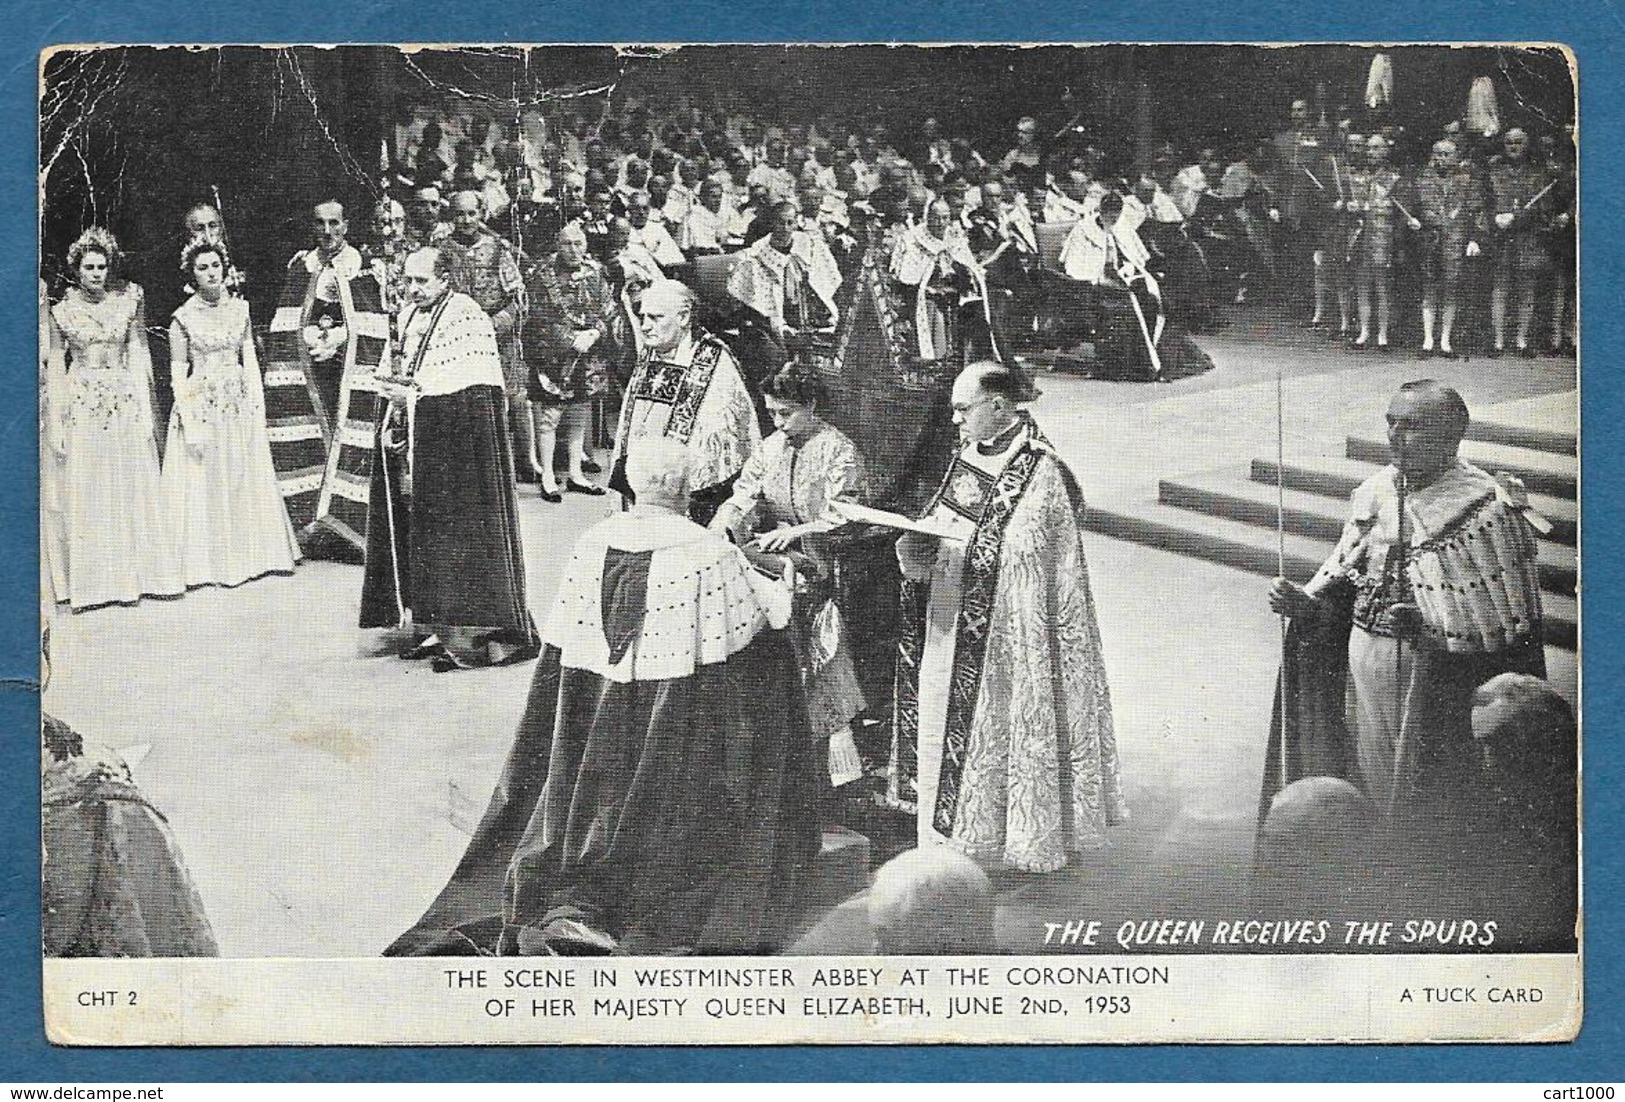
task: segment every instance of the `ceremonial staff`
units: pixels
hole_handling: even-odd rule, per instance
[[[227,230],[223,206],[219,190],[217,185],[211,184],[210,189],[216,211],[220,214],[221,224],[221,243],[230,253],[231,247]]]
[[[1284,368],[1278,359],[1276,370],[1276,462],[1275,466],[1277,507],[1277,577],[1286,578],[1284,555]],[[1289,738],[1287,700],[1289,629],[1288,617],[1283,613],[1279,618],[1281,663],[1278,684],[1280,719],[1280,765],[1282,790],[1290,783],[1288,743]]]
[[[1404,441],[1402,435],[1397,439],[1396,472],[1396,535],[1388,565],[1392,573],[1392,597],[1396,599],[1392,610],[1407,602],[1408,594],[1406,519],[1408,481],[1404,468]],[[1396,751],[1393,768],[1394,772],[1389,792],[1389,808],[1391,812],[1404,771],[1404,762],[1408,752],[1405,725],[1407,690],[1404,676],[1403,653],[1404,648],[1403,627],[1390,611],[1390,619],[1395,645],[1395,687]]]
[[[235,254],[229,239],[224,209],[219,190],[217,185],[211,184],[210,189],[216,211],[220,219],[221,246],[225,249],[227,256],[226,270],[223,275],[228,290],[243,296],[243,276],[232,259]]]
[[[1530,210],[1533,206],[1556,186],[1559,181],[1558,179],[1554,179],[1544,187],[1521,206],[1518,213],[1524,213]]]

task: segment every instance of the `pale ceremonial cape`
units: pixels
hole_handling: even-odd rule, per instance
[[[1532,529],[1549,527],[1546,521],[1530,511],[1526,493],[1517,481],[1494,476],[1459,459],[1433,482],[1406,495],[1406,574],[1411,597],[1420,608],[1429,646],[1454,653],[1486,653],[1541,637],[1541,609],[1538,552]],[[1398,532],[1398,499],[1395,468],[1390,465],[1360,484],[1351,497],[1351,513],[1338,544],[1306,588],[1316,594],[1339,582],[1351,583],[1360,591],[1374,586],[1386,569]],[[1357,598],[1356,623],[1364,618]]]
[[[686,259],[680,247],[663,224],[651,217],[642,228],[634,227],[630,229],[629,242],[645,249],[661,269],[682,265]]]
[[[418,923],[387,950],[386,955],[553,954],[579,952],[584,939],[629,954],[767,954],[782,948],[794,927],[819,841],[814,764],[794,647],[781,629],[791,614],[789,587],[750,568],[739,548],[687,520],[650,507],[634,507],[583,532],[560,582],[525,710],[485,815],[445,890]]]
[[[835,260],[822,236],[798,229],[793,233],[790,252],[784,253],[773,247],[768,237],[761,238],[744,251],[730,273],[727,288],[730,295],[777,325],[785,324],[784,307],[787,281],[804,276],[807,285],[825,306],[833,323],[838,323],[839,312],[834,298],[843,280]]]
[[[983,305],[990,331],[992,327],[984,272],[963,236],[955,235],[939,238],[930,233],[922,223],[908,229],[898,237],[889,261],[889,274],[901,284],[915,289],[915,324],[919,356],[925,360],[942,359],[953,350],[934,347],[928,290],[934,280],[949,275],[954,264],[964,267],[969,274]]]
[[[924,584],[905,580],[889,795],[897,806],[916,811],[920,844],[946,843],[985,863],[1030,871],[1055,871],[1075,852],[1104,845],[1107,827],[1127,820],[1106,672],[1081,537],[1083,502],[1073,476],[1030,421],[1002,452],[985,457],[971,444],[956,459],[928,515],[965,538],[942,540],[930,580]]]
[[[1306,587],[1332,614],[1292,622],[1284,670],[1287,717],[1283,741],[1279,693],[1268,747],[1260,816],[1277,790],[1303,776],[1329,774],[1354,779],[1388,816],[1428,817],[1472,794],[1464,781],[1475,774],[1470,702],[1476,686],[1504,671],[1544,676],[1541,588],[1535,531],[1547,528],[1546,521],[1530,511],[1522,486],[1458,460],[1435,481],[1406,495],[1403,595],[1395,592],[1398,503],[1395,467],[1385,467],[1353,492],[1349,519],[1336,547]],[[1396,644],[1387,611],[1400,595],[1418,607],[1422,620],[1421,636]]]
[[[725,662],[751,644],[762,630],[786,628],[792,608],[788,586],[753,569],[736,546],[684,517],[645,509],[613,515],[588,529],[579,538],[541,635],[545,644],[559,648],[562,667],[588,671],[612,682],[659,681],[690,676],[701,667]],[[605,621],[604,560],[610,550],[649,556],[644,591],[658,596],[634,622],[619,630]]]
[[[1078,221],[1065,238],[1058,259],[1068,277],[1097,286],[1113,287],[1112,278],[1120,280],[1128,298],[1153,376],[1161,374],[1163,368],[1159,346],[1167,322],[1161,308],[1161,289],[1156,279],[1149,271],[1150,253],[1137,234],[1132,215],[1126,223],[1127,207],[1108,231],[1094,215]]]

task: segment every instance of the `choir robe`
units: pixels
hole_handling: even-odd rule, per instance
[[[367,527],[367,555],[359,624],[364,628],[399,626],[407,616],[422,627],[479,629],[492,639],[534,653],[535,631],[525,599],[525,577],[505,408],[503,368],[491,320],[472,298],[450,291],[429,307],[408,307],[400,321],[406,375],[419,387],[405,414],[405,448],[392,447],[398,429],[386,417],[379,428]]]
[[[623,403],[616,438],[610,485],[630,503],[635,499],[625,479],[624,467],[628,446],[641,436],[667,437],[685,446],[689,450],[692,486],[689,515],[699,523],[707,523],[730,494],[732,485],[750,455],[760,448],[762,439],[755,404],[732,353],[715,336],[702,332],[685,335],[672,352],[658,356],[645,348],[634,368]]]
[[[955,536],[942,540],[928,581],[905,580],[888,795],[894,806],[915,812],[920,845],[948,843],[985,864],[1029,871],[1056,871],[1080,851],[1104,845],[1109,826],[1127,821],[1110,697],[1082,539],[1083,497],[1070,472],[1031,420],[1024,420],[991,456],[975,443],[960,450],[926,517]]]
[[[449,884],[419,923],[385,952],[390,955],[543,954],[553,952],[759,954],[782,947],[821,839],[815,807],[818,775],[794,650],[784,630],[792,607],[789,587],[750,568],[739,548],[679,516],[651,506],[636,506],[588,528],[575,547],[544,629],[545,648],[513,746],[486,813]]]

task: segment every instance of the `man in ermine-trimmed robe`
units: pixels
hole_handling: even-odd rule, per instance
[[[843,279],[822,234],[800,229],[800,214],[795,202],[782,202],[771,208],[772,230],[743,251],[728,276],[727,294],[746,308],[740,323],[741,336],[734,344],[746,373],[757,388],[790,361],[816,371],[818,358],[829,355],[840,314],[834,297]]]
[[[787,583],[754,570],[738,547],[686,519],[690,451],[672,439],[644,436],[633,441],[624,471],[638,503],[590,527],[576,542],[544,628],[545,647],[510,754],[484,817],[446,888],[418,923],[386,950],[386,955],[764,954],[781,949],[790,934],[820,841],[817,807],[818,776],[795,650],[786,632],[792,597]]]
[[[312,209],[316,245],[290,259],[267,338],[264,383],[268,436],[284,502],[307,555],[315,558],[328,551],[340,558],[363,548],[371,467],[371,435],[382,405],[371,380],[388,369],[390,329],[380,282],[366,267],[360,253],[346,242],[347,222],[342,204],[326,200]],[[318,527],[338,536],[350,546],[317,537]]]
[[[1388,408],[1389,445],[1395,461],[1357,487],[1340,542],[1306,587],[1276,578],[1270,593],[1271,608],[1292,619],[1287,656],[1288,746],[1282,758],[1278,715],[1266,764],[1264,806],[1275,791],[1299,777],[1320,773],[1347,777],[1361,786],[1390,821],[1452,823],[1476,766],[1471,730],[1471,701],[1475,688],[1503,671],[1544,676],[1541,591],[1535,532],[1550,525],[1530,511],[1522,486],[1459,460],[1456,452],[1469,424],[1469,411],[1457,391],[1431,379],[1402,385]],[[1400,527],[1400,485],[1404,486],[1403,544]]]
[[[1123,200],[1110,193],[1086,216],[1078,220],[1064,241],[1058,258],[1068,277],[1102,288],[1097,299],[1099,318],[1096,324],[1096,375],[1111,378],[1156,378],[1164,372],[1160,346],[1165,325],[1159,283],[1149,270],[1150,253],[1133,228],[1133,219],[1123,220]]]
[[[903,574],[903,631],[897,668],[894,736],[887,794],[895,804],[916,814],[919,844],[950,844],[986,865],[1042,872],[1060,869],[1081,851],[1105,844],[1108,826],[1127,821],[1110,699],[1081,534],[1083,503],[1076,481],[1033,422],[1016,407],[1025,385],[1019,374],[996,363],[977,362],[955,380],[951,401],[963,444],[926,517],[952,538],[905,534],[896,547]]]
[[[610,487],[620,492],[628,505],[636,502],[636,494],[626,481],[624,466],[630,444],[642,437],[665,437],[688,448],[691,466],[690,518],[705,525],[725,500],[749,456],[762,445],[755,403],[731,352],[717,337],[693,327],[695,297],[692,290],[676,281],[660,280],[645,289],[639,303],[642,348],[627,389],[617,433]]]
[[[662,222],[651,216],[651,198],[645,190],[634,191],[628,200],[626,217],[629,228],[629,242],[645,249],[663,271],[683,265],[687,259]]]
[[[537,653],[536,632],[528,610],[505,404],[503,367],[491,319],[473,298],[449,289],[459,261],[451,249],[426,248],[409,256],[404,270],[413,304],[401,315],[402,373],[377,381],[392,407],[378,430],[360,622],[362,628],[400,627],[410,620],[422,640],[402,657],[433,659],[436,671],[517,661]]]
[[[985,276],[965,237],[949,233],[951,214],[947,204],[939,200],[927,203],[924,220],[901,230],[894,239],[888,267],[890,275],[913,300],[912,316],[917,354],[924,361],[956,361],[956,366],[985,355],[1001,358],[992,331]]]

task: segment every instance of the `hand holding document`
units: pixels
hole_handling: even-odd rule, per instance
[[[829,510],[847,522],[871,524],[940,539],[948,539],[964,542],[965,536],[952,530],[949,526],[941,521],[927,518],[917,520],[892,512],[848,502],[831,502]]]

